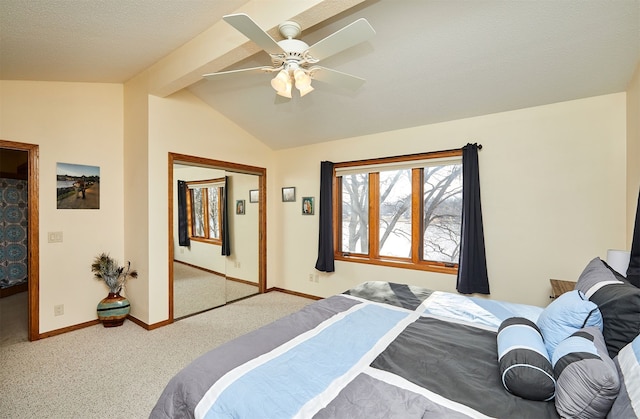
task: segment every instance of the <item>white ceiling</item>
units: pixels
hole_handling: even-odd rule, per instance
[[[324,60],[321,65],[365,78],[365,85],[354,93],[314,81],[315,91],[302,98],[296,96],[288,101],[276,96],[268,83],[272,75],[244,75],[222,82],[202,80],[188,87],[191,92],[271,147],[279,149],[320,142],[599,95],[624,91],[640,61],[640,0],[487,1],[369,0],[311,28],[303,28],[302,39],[310,45],[361,17],[367,18],[377,33],[373,39]],[[7,80],[34,80],[124,82],[247,2],[243,0],[108,0],[0,0],[0,78]],[[233,69],[268,65],[271,59],[262,51],[228,68]],[[261,16],[251,16],[260,25]]]

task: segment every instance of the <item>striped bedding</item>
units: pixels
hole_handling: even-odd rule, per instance
[[[316,302],[293,314],[215,349],[197,359],[174,377],[167,385],[151,414],[152,418],[376,418],[466,418],[505,417],[532,418],[558,417],[553,402],[539,402],[522,399],[507,392],[501,384],[497,359],[496,332],[503,319],[515,316],[536,320],[542,308],[480,299],[385,282],[367,282],[345,293]]]

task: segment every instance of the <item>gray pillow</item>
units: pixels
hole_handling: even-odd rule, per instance
[[[576,289],[582,291],[590,301],[597,305],[601,313],[603,321],[603,333],[610,357],[615,357],[620,349],[629,343],[640,334],[640,289],[630,284],[623,278],[614,274],[601,259],[595,257],[587,266],[580,276],[576,285]]]
[[[604,418],[611,408],[620,390],[620,379],[614,362],[609,358],[605,342],[601,332],[597,327],[588,327],[577,331],[558,345],[552,357],[552,362],[556,379],[556,395],[555,399],[556,409],[561,417],[586,419],[595,418]]]
[[[624,284],[607,266],[600,258],[596,257],[589,262],[579,277],[575,287],[575,289],[581,291],[589,298],[599,289],[604,286],[610,284]]]

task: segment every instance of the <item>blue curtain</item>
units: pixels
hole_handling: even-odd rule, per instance
[[[477,293],[490,294],[487,270],[480,195],[479,167],[478,162],[478,150],[483,146],[475,144],[467,144],[463,149],[463,174],[461,246],[456,289],[461,293],[466,294]]]
[[[626,273],[627,278],[631,283],[637,287],[640,287],[640,192],[639,192],[633,236],[629,266]]]
[[[334,163],[327,161],[321,162],[320,181],[319,230],[318,255],[315,267],[317,270],[325,272],[335,272],[334,259],[333,226],[333,212],[332,208],[333,202],[333,169]]]
[[[188,229],[187,199],[188,188],[185,181],[179,180],[177,182],[178,192],[177,190],[178,216],[178,224],[179,246],[190,246],[190,241]]]
[[[231,256],[231,244],[229,232],[229,222],[228,201],[229,181],[229,177],[225,175],[225,181],[223,194],[222,207],[222,239],[221,254],[224,256]]]

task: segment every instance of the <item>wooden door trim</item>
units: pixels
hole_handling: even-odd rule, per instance
[[[39,160],[39,146],[35,144],[21,143],[10,141],[0,139],[0,148],[10,149],[24,151],[28,152],[28,267],[28,340],[33,341],[41,338],[39,330],[39,168],[38,164]]]

